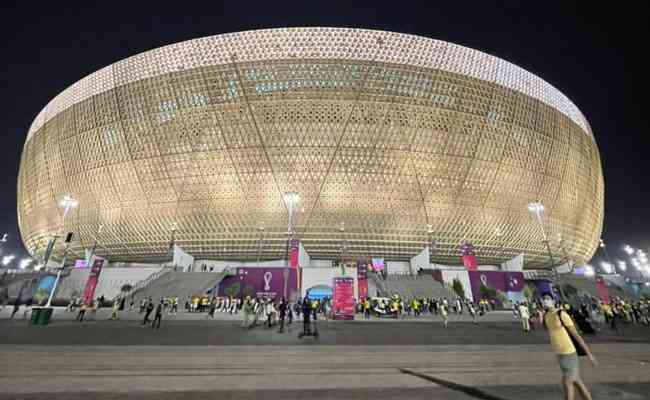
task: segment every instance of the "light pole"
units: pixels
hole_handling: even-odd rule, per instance
[[[263,243],[265,229],[262,225],[257,229],[260,233],[260,235],[258,245],[257,264],[257,266],[259,269]]]
[[[100,225],[95,236],[94,241],[93,247],[92,247],[87,260],[87,267],[92,267],[91,263],[92,263],[95,253],[98,242],[98,235],[101,234],[101,233],[103,229],[103,225]]]
[[[558,234],[558,238],[559,244],[563,254],[564,258],[565,259],[567,264],[570,268],[570,273],[573,273],[575,266],[573,261],[571,261],[566,251],[566,249],[564,245],[564,240],[562,234]]]
[[[66,239],[61,266],[57,271],[57,276],[45,307],[50,307],[60,279],[61,274],[65,266],[67,252],[72,235],[71,232]],[[70,211],[78,206],[79,202],[70,195],[65,195],[63,199],[59,202],[59,206],[63,209],[63,214],[61,228],[65,229],[65,219]],[[44,262],[45,269],[46,267],[58,235],[54,235],[46,251]]]
[[[285,256],[285,267],[283,273],[283,296],[286,301],[287,297],[287,287],[290,274],[289,265],[289,248],[290,242],[293,236],[293,229],[292,222],[294,206],[300,201],[300,197],[298,193],[294,192],[284,192],[283,199],[286,205],[288,213],[288,221],[287,238]]]
[[[347,241],[345,237],[345,223],[341,222],[339,227],[339,231],[341,236],[342,242],[341,240],[340,257],[340,261],[341,275],[344,276],[345,274],[345,255],[347,248]]]
[[[555,282],[558,287],[561,301],[564,302],[565,298],[561,285],[559,281],[559,272],[555,268],[555,261],[551,249],[550,245],[544,225],[543,221],[545,208],[541,202],[532,202],[528,204],[528,209],[530,213],[534,216],[539,224],[542,231],[543,242],[545,243],[548,253],[551,265],[551,269],[554,277],[555,278]]]
[[[176,222],[173,222],[170,226],[170,230],[171,232],[169,245],[168,250],[168,257],[171,257],[171,262],[173,265],[173,270],[176,271],[177,269],[177,265],[175,265],[174,260],[175,233],[178,230]]]

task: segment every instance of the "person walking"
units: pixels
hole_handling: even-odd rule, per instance
[[[528,306],[525,302],[521,302],[523,303],[519,304],[519,308],[518,312],[521,319],[522,327],[522,328],[525,334],[526,333],[530,332],[530,315],[529,311]]]
[[[289,302],[287,302],[286,307],[286,312],[288,319],[287,325],[288,323],[288,325],[292,324],[293,317],[292,304]]]
[[[78,314],[76,318],[77,321],[82,322],[83,322],[84,317],[88,306],[86,303],[87,302],[82,302],[82,304],[80,305]]]
[[[149,317],[154,308],[154,306],[151,297],[150,297],[147,302],[145,307],[145,315],[142,324],[143,326],[150,322]]]
[[[111,317],[110,315],[110,320],[118,320],[119,316],[118,316],[120,304],[121,303],[120,300],[115,300],[113,303]]]
[[[308,297],[305,297],[305,298],[302,303],[303,325],[303,335],[311,335],[311,323],[310,318],[312,313],[311,310],[311,304]]]
[[[216,310],[216,302],[218,301],[214,297],[210,303],[208,314],[207,313],[206,319],[210,318],[213,319],[214,319],[214,315]]]
[[[286,316],[287,308],[287,304],[284,298],[283,297],[278,307],[279,311],[279,315],[280,325],[278,332],[283,334],[284,325],[284,321]]]
[[[469,301],[468,306],[468,311],[472,317],[472,320],[473,324],[477,325],[479,324],[478,319],[478,313],[475,308],[473,303]]]
[[[155,315],[154,319],[152,323],[152,329],[158,330],[160,327],[163,312],[164,306],[164,301],[161,299],[157,306],[155,311]]]
[[[589,347],[577,331],[573,322],[569,314],[564,310],[555,308],[555,301],[550,294],[543,294],[542,299],[543,305],[546,311],[543,317],[543,322],[549,334],[552,349],[557,356],[560,368],[563,374],[562,383],[566,400],[574,400],[576,388],[582,399],[587,400],[593,399],[588,389],[582,381],[579,371],[579,362],[578,353],[583,354],[588,357],[593,366],[597,366],[598,364]]]
[[[443,304],[443,305],[440,306],[440,315],[442,316],[444,328],[447,328],[448,326],[448,315],[447,306]]]

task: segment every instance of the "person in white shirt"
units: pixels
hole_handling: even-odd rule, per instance
[[[527,303],[525,302],[524,302],[519,305],[519,315],[521,319],[523,331],[526,333],[530,332],[530,315]]]

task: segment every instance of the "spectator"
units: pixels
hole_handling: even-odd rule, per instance
[[[575,390],[577,389],[583,399],[591,400],[591,395],[589,391],[582,381],[579,372],[579,365],[578,350],[581,350],[589,359],[594,366],[598,364],[586,343],[578,333],[572,320],[568,313],[564,309],[556,310],[554,298],[549,294],[544,294],[542,298],[543,304],[547,311],[544,315],[543,320],[544,325],[548,331],[552,348],[558,358],[560,368],[563,374],[562,383],[564,390],[566,400],[575,400]],[[576,349],[577,345],[581,349]]]
[[[152,325],[152,329],[158,330],[160,327],[163,310],[164,305],[164,301],[161,299],[156,308],[155,312],[155,316]]]
[[[150,297],[147,302],[145,308],[145,315],[142,324],[143,326],[150,322],[149,317],[154,308],[154,306],[151,297]]]

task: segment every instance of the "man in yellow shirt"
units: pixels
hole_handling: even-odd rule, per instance
[[[582,399],[591,400],[591,394],[580,378],[579,367],[579,361],[576,347],[571,338],[582,348],[593,365],[597,367],[597,362],[586,343],[579,334],[570,316],[566,310],[560,310],[555,307],[555,301],[549,293],[542,296],[542,303],[545,309],[547,310],[543,317],[543,323],[549,333],[552,348],[558,358],[559,364],[563,374],[562,383],[564,390],[566,400],[574,400],[576,388]]]

